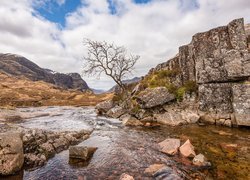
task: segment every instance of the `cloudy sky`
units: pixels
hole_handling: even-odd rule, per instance
[[[179,46],[189,43],[192,37],[195,33],[205,31],[215,27],[228,24],[232,19],[243,17],[245,18],[245,23],[250,23],[250,0],[0,0],[0,53],[15,53],[26,57],[36,63],[40,66],[64,73],[73,72],[81,73],[83,66],[83,57],[86,50],[83,45],[83,39],[87,38],[100,41],[104,40],[108,42],[126,46],[130,52],[142,56],[138,62],[134,76],[140,76],[145,74],[151,68],[162,62],[166,61],[177,53]],[[99,79],[92,77],[83,77],[92,88],[104,89],[108,89],[114,84],[110,78],[103,76]]]

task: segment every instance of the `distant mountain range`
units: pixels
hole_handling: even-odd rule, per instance
[[[130,84],[139,82],[142,78],[140,77],[134,77],[134,78],[126,80],[123,81],[124,84]],[[116,85],[114,86],[110,89],[107,91],[105,92],[115,92],[116,88],[118,88],[118,86]]]
[[[88,90],[90,89],[85,81],[81,78],[80,74],[76,73],[72,73],[66,74],[56,72],[49,69],[45,69],[40,67],[34,63],[22,56],[14,54],[4,54],[0,53],[0,72],[2,72],[9,75],[23,77],[33,81],[42,81],[53,84],[64,89],[76,89],[82,91]]]

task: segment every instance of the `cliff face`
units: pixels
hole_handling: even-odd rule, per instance
[[[186,82],[191,81],[196,82],[198,86],[198,102],[200,111],[221,114],[225,113],[234,114],[229,119],[232,121],[236,121],[237,125],[241,125],[250,126],[250,56],[250,25],[244,26],[244,19],[235,19],[226,26],[219,27],[206,32],[200,33],[194,35],[190,44],[180,47],[179,52],[175,57],[164,63],[160,64],[153,69],[150,70],[149,75],[161,70],[178,70],[179,73],[173,78],[171,78],[172,83],[179,87],[183,86]]]
[[[41,68],[37,65],[24,57],[18,55],[10,54],[0,54],[0,71],[7,74],[15,76],[21,76],[29,79],[33,81],[39,81],[39,80],[50,83],[54,84],[65,89],[77,89],[82,91],[85,90],[89,89],[88,85],[87,84],[81,77],[78,73],[65,74],[61,73],[56,73],[50,70]]]

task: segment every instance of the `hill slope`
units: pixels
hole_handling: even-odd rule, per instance
[[[90,92],[83,92],[75,90],[66,90],[58,87],[52,84],[41,81],[32,81],[26,78],[20,77],[14,77],[0,72],[0,106],[44,106],[63,105],[86,106],[91,105],[95,105],[101,101],[109,99],[113,95],[109,94],[95,95]]]

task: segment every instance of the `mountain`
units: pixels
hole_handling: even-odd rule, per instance
[[[14,54],[4,54],[0,53],[0,72],[6,73],[6,74],[20,77],[24,77],[30,80],[35,81],[42,81],[53,84],[59,87],[66,89],[75,89],[83,91],[85,90],[89,90],[89,88],[86,82],[81,78],[80,74],[76,73],[65,74],[56,72],[51,70],[42,68],[37,65],[24,57]]]
[[[123,81],[124,84],[128,85],[133,83],[137,83],[143,78],[139,77],[134,77],[134,78],[126,80]],[[118,88],[118,86],[116,85],[114,86],[110,89],[106,92],[115,92],[116,88]]]
[[[93,94],[101,94],[107,92],[105,90],[99,89],[92,89],[94,88],[90,89],[95,93]]]

